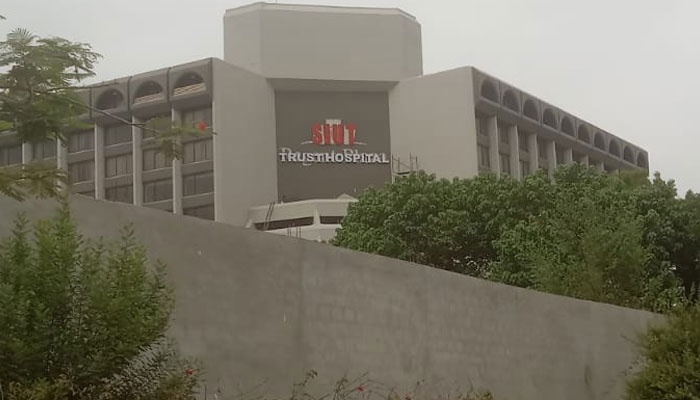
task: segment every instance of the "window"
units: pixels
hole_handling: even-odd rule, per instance
[[[488,128],[488,119],[484,117],[477,116],[476,120],[477,124],[477,133],[483,136],[488,136],[489,129]]]
[[[145,203],[156,202],[160,201],[169,200],[173,198],[173,193],[172,178],[144,183],[143,187],[144,201]]]
[[[529,175],[530,173],[530,166],[529,162],[521,160],[520,162],[520,166],[521,174],[523,177]]]
[[[108,188],[105,189],[105,196],[106,200],[131,204],[133,201],[133,185],[126,185],[124,186],[120,186]]]
[[[56,151],[57,145],[55,140],[49,140],[33,144],[32,149],[33,147],[33,160],[40,160],[45,159],[52,158],[56,156]]]
[[[255,223],[254,225],[257,230],[273,230],[313,225],[314,221],[314,217],[302,217],[300,218],[283,220],[279,220],[260,223]]]
[[[94,180],[94,160],[85,161],[69,164],[68,169],[70,179],[72,183],[91,181]]]
[[[184,215],[192,216],[203,219],[210,220],[214,220],[214,205],[205,205],[207,206],[202,206],[183,209]]]
[[[530,134],[526,132],[522,131],[518,131],[519,145],[520,150],[528,152],[529,150],[529,142],[528,144]]]
[[[122,104],[123,100],[123,95],[118,91],[114,89],[110,89],[105,92],[101,94],[97,101],[96,105],[98,109],[103,110],[118,108]]]
[[[510,163],[510,156],[505,154],[499,154],[500,162],[501,173],[504,174],[509,175],[511,174]]]
[[[509,127],[504,125],[499,124],[498,129],[499,135],[499,139],[500,143],[508,145],[510,144]]]
[[[481,145],[477,145],[478,157],[478,164],[479,168],[483,168],[488,169],[490,168],[489,151],[489,147]]]
[[[18,164],[22,163],[22,145],[14,145],[16,146],[0,147],[0,166],[4,166]]]
[[[186,143],[183,146],[183,164],[204,161],[213,159],[213,142],[211,138],[209,139]]]
[[[165,154],[159,149],[154,149],[150,150],[143,150],[143,170],[145,171],[163,168],[171,167],[171,161],[166,159]]]
[[[342,216],[320,216],[320,220],[321,224],[326,224],[337,225],[341,224],[342,221],[344,217]]]
[[[194,126],[198,125],[202,121],[206,123],[207,127],[210,127],[212,124],[212,109],[209,107],[203,108],[183,111],[181,114],[181,118],[183,125],[189,125]]]
[[[105,159],[105,177],[113,177],[117,176],[128,175],[132,173],[132,154],[118,155],[120,156],[110,157]]]
[[[104,145],[107,146],[115,145],[116,144],[127,143],[132,141],[132,126],[125,124],[121,124],[117,125],[113,125],[105,128],[104,137]]]
[[[78,132],[71,134],[68,138],[68,153],[74,153],[94,149],[94,133],[93,129],[88,131],[84,131]]]
[[[188,196],[214,192],[213,172],[207,172],[198,174],[190,175],[183,177],[183,195]]]

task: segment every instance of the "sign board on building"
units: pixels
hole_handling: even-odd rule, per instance
[[[301,142],[298,150],[287,147],[281,147],[278,155],[281,163],[299,163],[305,166],[316,164],[390,164],[387,153],[365,152],[360,149],[368,144],[358,140],[358,126],[353,123],[346,123],[337,119],[329,119],[324,122],[316,122],[311,125],[310,134],[310,140]]]

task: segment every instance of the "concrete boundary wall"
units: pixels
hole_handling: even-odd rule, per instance
[[[366,372],[388,384],[409,389],[419,380],[443,393],[453,389],[490,388],[499,400],[579,400],[620,399],[624,385],[624,374],[636,356],[631,340],[655,318],[653,314],[509,287],[409,263],[255,231],[139,207],[107,203],[75,196],[71,203],[80,227],[88,236],[116,236],[119,226],[133,222],[139,239],[148,247],[150,255],[168,263],[169,275],[176,288],[177,300],[173,332],[186,352],[200,357],[208,369],[208,391],[221,387],[226,398],[238,388],[249,388],[264,381],[270,395],[289,395],[292,381],[296,381],[309,369],[317,370],[323,383],[347,374],[356,375]],[[17,202],[0,197],[0,235],[6,236],[17,211],[24,210],[30,218],[50,215],[57,203],[49,201]]]

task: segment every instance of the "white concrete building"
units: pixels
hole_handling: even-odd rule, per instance
[[[423,76],[421,27],[414,17],[398,9],[309,6],[258,3],[226,11],[224,18],[224,60],[207,59],[96,84],[83,92],[84,100],[93,107],[82,116],[93,128],[69,133],[67,143],[19,143],[11,132],[0,133],[0,166],[38,161],[51,162],[69,171],[72,192],[110,201],[117,201],[315,240],[329,240],[351,201],[341,195],[356,197],[367,187],[381,187],[396,175],[420,168],[444,178],[468,177],[487,172],[519,178],[539,168],[551,171],[559,164],[579,162],[607,171],[649,168],[647,151],[478,69],[467,67]],[[185,139],[183,160],[166,159],[140,124],[161,116],[187,124],[203,125],[208,129],[200,136]]]

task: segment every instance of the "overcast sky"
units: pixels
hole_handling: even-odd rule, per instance
[[[324,0],[320,1],[297,1],[293,3],[398,7],[417,17],[422,26],[425,74],[466,65],[473,65],[538,97],[648,150],[651,169],[676,180],[681,193],[688,189],[700,192],[700,159],[697,154],[700,143],[700,130],[694,118],[700,115],[700,0]],[[0,11],[8,20],[0,22],[0,35],[16,27],[27,28],[40,35],[55,35],[91,44],[104,58],[97,67],[98,80],[106,80],[207,57],[223,57],[223,16],[226,9],[250,3],[240,0],[2,0]]]

